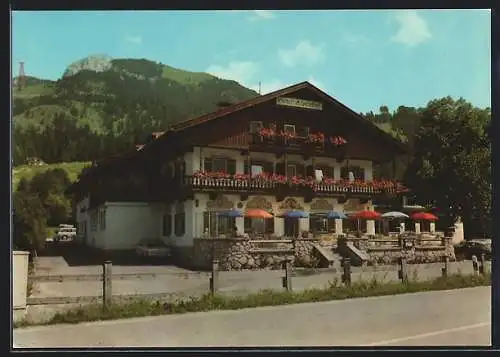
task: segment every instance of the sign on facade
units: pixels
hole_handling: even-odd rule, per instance
[[[283,97],[279,97],[275,99],[277,105],[292,107],[293,107],[316,110],[322,110],[322,103],[320,102],[301,99],[297,98]]]

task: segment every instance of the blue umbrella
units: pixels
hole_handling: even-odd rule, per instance
[[[347,219],[348,217],[343,213],[341,212],[331,211],[327,213],[327,218],[332,219]]]
[[[309,217],[309,213],[302,211],[295,210],[293,211],[289,211],[284,213],[282,216],[286,218],[307,218]]]
[[[232,210],[217,212],[217,216],[224,217],[243,217],[243,213],[242,212],[238,210],[232,209]]]

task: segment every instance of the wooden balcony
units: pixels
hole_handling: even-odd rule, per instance
[[[369,198],[379,195],[396,195],[405,191],[404,187],[396,182],[392,183],[386,180],[384,184],[376,182],[359,182],[349,183],[345,181],[340,181],[334,182],[331,180],[318,183],[310,180],[308,181],[303,179],[299,182],[293,182],[293,180],[281,177],[275,180],[258,178],[226,177],[206,177],[186,176],[184,180],[184,190],[195,192],[253,194],[267,194],[279,196],[289,196],[287,195],[310,197],[320,196],[329,197],[349,197]]]

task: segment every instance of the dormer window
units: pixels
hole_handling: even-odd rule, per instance
[[[287,133],[294,135],[296,134],[295,127],[295,125],[285,124],[284,127],[284,132]]]

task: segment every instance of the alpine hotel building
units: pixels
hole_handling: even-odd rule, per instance
[[[232,209],[244,210],[254,208],[270,211],[274,217],[266,220],[259,229],[265,236],[282,237],[310,232],[315,235],[334,236],[353,228],[348,220],[329,220],[313,214],[330,211],[346,212],[372,209],[374,200],[392,199],[405,190],[398,182],[373,178],[374,165],[393,162],[397,156],[406,153],[403,144],[307,81],[286,88],[239,103],[221,107],[218,111],[179,123],[128,153],[96,162],[84,172],[71,189],[76,197],[77,220],[79,232],[87,245],[106,250],[133,249],[140,240],[146,238],[160,238],[173,248],[174,254],[181,255],[192,247],[195,239],[200,237],[234,234],[235,225],[238,234],[251,233],[257,229],[252,219],[220,217],[212,213]],[[279,216],[288,210],[300,210],[311,213],[310,218],[288,219]],[[364,232],[375,234],[375,221],[368,221],[363,226]]]

